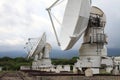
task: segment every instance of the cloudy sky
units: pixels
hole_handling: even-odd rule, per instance
[[[45,33],[46,31],[48,38],[47,36],[47,41],[52,44],[53,49],[60,49],[57,45],[51,25],[47,11],[45,9],[51,5],[55,0],[0,0],[0,54],[4,54],[7,52],[23,51],[24,53],[24,47],[26,42],[28,38],[33,37],[40,37],[44,31]],[[93,0],[91,5],[95,5],[102,9],[105,13],[107,17],[107,22],[106,26],[105,31],[108,36],[109,40],[109,44],[106,46],[109,48],[120,49],[120,42],[119,44],[120,38],[119,32],[120,28],[120,14],[119,16],[120,8],[120,4],[119,6],[120,0]],[[63,0],[65,1],[60,4],[55,6],[53,10],[52,9],[52,13],[56,16],[60,23],[62,22],[62,19],[65,6],[67,0]],[[73,48],[75,50],[79,49],[81,41],[80,39],[78,42]],[[60,30],[60,26],[55,20],[56,29],[59,35]],[[14,55],[11,53],[9,53],[9,55]]]

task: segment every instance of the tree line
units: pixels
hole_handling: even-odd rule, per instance
[[[20,68],[20,66],[31,66],[32,64],[33,59],[26,60],[28,59],[21,57],[14,58],[6,57],[2,57],[4,58],[0,58],[0,67],[2,67],[2,70],[7,71],[11,71],[9,70],[13,71],[21,69]],[[75,62],[76,64],[78,57],[74,57],[71,59],[51,59],[52,64],[55,65],[74,65]]]
[[[6,57],[2,57],[4,58],[0,58],[0,67],[2,67],[2,69],[6,71],[11,70],[15,71],[13,70],[19,70],[21,65],[22,67],[23,65],[26,66],[30,66],[32,63],[32,59],[27,60],[26,58],[20,57],[14,58]]]

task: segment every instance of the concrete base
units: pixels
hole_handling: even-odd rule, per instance
[[[113,68],[112,73],[113,75],[117,75],[120,74],[119,71],[120,70],[114,69]]]
[[[85,71],[85,75],[86,77],[90,77],[93,76],[93,72],[92,69],[88,68],[90,69],[86,69]]]
[[[51,60],[49,59],[40,59],[42,60],[33,61],[32,66],[32,70],[38,70],[45,71],[49,72],[51,67],[54,65],[51,64]]]

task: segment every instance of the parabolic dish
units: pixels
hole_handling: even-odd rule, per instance
[[[91,6],[90,0],[68,0],[68,1],[65,11],[63,19],[62,26],[59,39],[60,39],[61,49],[63,50],[67,50],[73,47],[73,46],[79,39],[86,29],[87,27],[90,14],[90,10]]]
[[[40,53],[45,46],[46,42],[46,34],[44,32],[41,38],[40,36],[40,39],[37,41],[36,45],[34,45],[30,52],[29,51],[28,58]]]

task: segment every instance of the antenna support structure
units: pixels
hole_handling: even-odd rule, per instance
[[[50,7],[46,9],[49,15],[50,20],[53,28],[54,32],[58,45],[59,47],[60,45],[60,44],[57,33],[55,27],[53,19],[51,13],[51,9],[61,0],[56,0]]]

